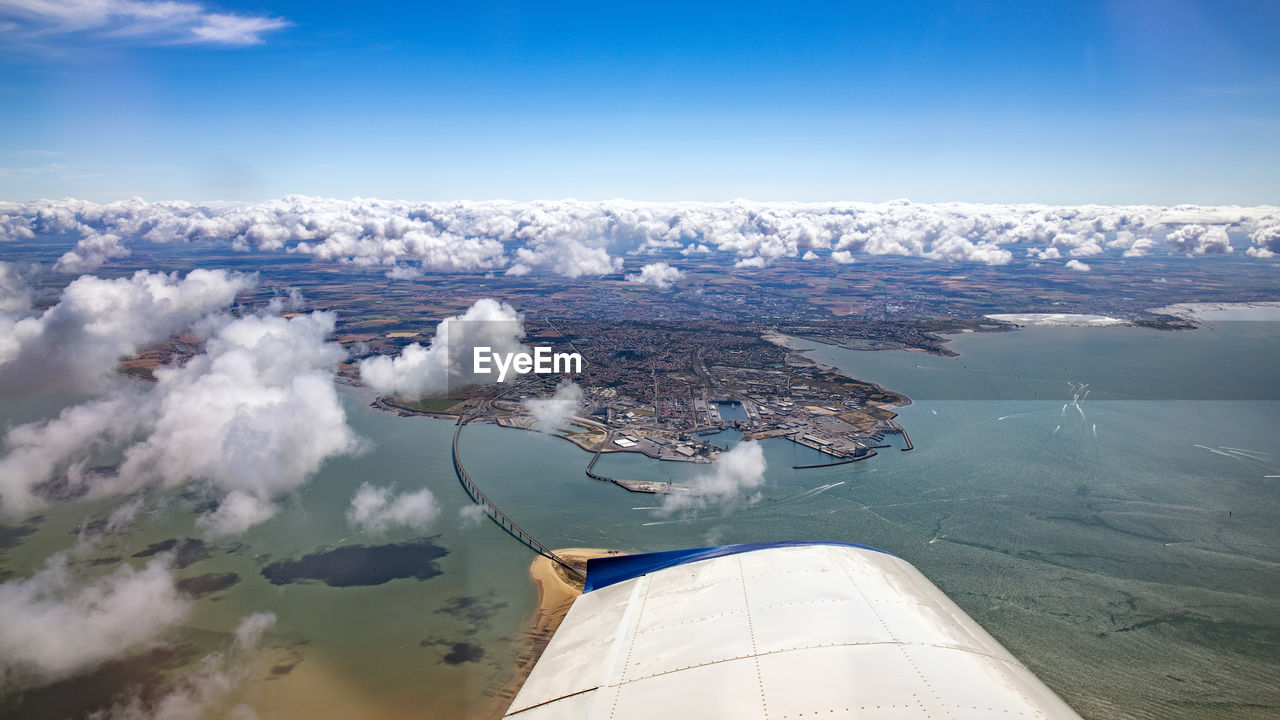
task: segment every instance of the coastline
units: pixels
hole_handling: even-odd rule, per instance
[[[501,678],[495,689],[489,693],[492,705],[477,716],[485,718],[501,718],[521,687],[583,589],[582,580],[570,575],[558,564],[542,556],[537,556],[530,565],[529,576],[537,590],[537,602],[534,612],[522,630],[515,661],[510,673]],[[627,554],[620,550],[596,548],[565,548],[552,551],[574,566],[585,571],[587,561],[592,558]]]
[[[769,332],[762,336],[766,341],[779,345],[800,356],[807,362],[815,366],[838,374],[860,383],[874,388],[877,392],[887,395],[892,395],[902,399],[901,403],[872,403],[868,404],[892,415],[891,419],[897,415],[893,410],[907,407],[913,404],[912,399],[901,391],[889,390],[877,383],[863,379],[853,378],[834,366],[818,363],[804,355],[811,349],[798,347],[793,342],[798,339],[817,344],[832,347],[842,347],[817,340],[785,335],[774,332]],[[908,351],[927,352],[919,348],[902,348]]]
[[[1280,302],[1270,301],[1257,301],[1255,302],[1203,302],[1177,303],[1150,309],[1151,313],[1164,314],[1191,320],[1248,321],[1280,321]]]

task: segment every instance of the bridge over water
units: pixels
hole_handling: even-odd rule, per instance
[[[458,447],[459,438],[462,428],[470,418],[460,415],[456,425],[452,446],[452,460],[458,478],[471,499],[482,507],[487,516],[506,532],[522,544],[566,569],[573,576],[585,579],[585,574],[549,549],[522,529],[491,501],[472,479],[461,462]]]

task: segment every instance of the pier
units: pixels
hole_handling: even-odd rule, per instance
[[[812,469],[836,466],[855,462],[866,459],[874,455],[874,453],[869,453],[861,456],[845,458],[831,462],[814,464],[800,465],[793,465],[791,469]]]
[[[612,483],[631,492],[654,494],[669,492],[671,487],[671,483],[652,481],[636,481],[607,477],[594,472],[593,468],[603,452],[603,444],[601,449],[597,450],[585,471],[587,476],[593,479]],[[611,436],[606,436],[606,444]]]
[[[538,554],[558,564],[573,576],[585,579],[584,572],[571,564],[546,547],[518,526],[489,499],[470,477],[461,462],[458,450],[458,443],[462,427],[466,424],[468,418],[459,415],[452,444],[452,457],[454,468],[460,482],[471,499],[482,507],[488,517],[515,539]]]
[[[891,419],[890,423],[902,436],[904,440],[905,446],[901,451],[908,451],[914,449],[909,436],[903,427]]]

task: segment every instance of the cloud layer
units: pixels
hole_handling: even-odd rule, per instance
[[[471,202],[417,203],[364,199],[340,200],[293,196],[256,204],[123,201],[105,205],[73,200],[0,203],[0,238],[67,237],[78,243],[58,264],[63,271],[80,272],[122,256],[139,243],[206,242],[241,250],[298,253],[316,258],[385,268],[392,277],[412,277],[423,272],[500,272],[515,276],[544,272],[569,277],[609,275],[623,271],[627,258],[669,253],[718,261],[725,267],[758,268],[786,259],[847,265],[860,257],[898,255],[939,261],[1002,265],[1051,248],[1060,257],[1138,257],[1163,253],[1215,254],[1229,251],[1228,233],[1254,240],[1253,257],[1273,253],[1280,214],[1278,207],[1051,206],[1030,204],[812,203],[646,203],[625,201]]]

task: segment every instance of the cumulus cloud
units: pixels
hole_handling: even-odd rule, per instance
[[[1012,253],[994,243],[985,241],[977,243],[955,235],[936,239],[923,256],[929,259],[957,262],[977,262],[990,265],[1006,265],[1012,258]]]
[[[1280,252],[1280,224],[1272,224],[1259,227],[1249,235],[1254,245],[1246,252],[1251,256],[1269,258]]]
[[[82,584],[70,569],[66,552],[52,557],[33,577],[0,583],[0,677],[3,686],[41,684],[76,674],[158,639],[166,630],[186,617],[190,603],[178,593],[166,557],[156,558],[139,571],[125,564],[104,577]]]
[[[1069,251],[1069,255],[1074,258],[1085,257],[1090,257],[1104,253],[1104,249],[1095,241],[1090,241],[1079,245],[1073,248]]]
[[[426,529],[439,514],[440,509],[432,493],[426,488],[413,492],[395,494],[392,488],[384,488],[365,483],[358,488],[347,511],[347,517],[350,524],[363,530],[375,533],[382,533],[394,527],[403,527],[415,529]]]
[[[1197,224],[1183,226],[1169,233],[1166,237],[1166,241],[1170,248],[1176,252],[1200,254],[1225,254],[1233,252],[1226,230],[1221,227],[1207,227]]]
[[[32,298],[31,290],[21,268],[14,263],[0,261],[0,313],[21,313],[27,311],[31,308]],[[5,344],[0,340],[0,348]]]
[[[486,512],[484,506],[477,504],[468,504],[460,508],[459,515],[461,523],[464,528],[474,527],[482,523],[486,516]]]
[[[58,303],[37,316],[16,318],[0,314],[0,389],[11,392],[55,388],[72,391],[99,389],[122,358],[183,331],[211,311],[229,306],[237,294],[255,285],[255,276],[216,270],[193,270],[181,279],[178,275],[139,271],[129,278],[103,279],[86,275],[67,285]]]
[[[1130,246],[1122,252],[1122,257],[1129,258],[1143,257],[1149,254],[1152,249],[1155,245],[1155,241],[1149,238],[1139,238],[1134,240]]]
[[[220,717],[248,720],[259,716],[249,707],[239,702],[238,696],[250,678],[253,670],[252,660],[266,631],[274,625],[277,618],[273,613],[255,613],[241,619],[233,634],[234,640],[227,652],[213,653],[201,659],[194,669],[178,677],[173,686],[157,698],[149,699],[134,695],[107,710],[96,712],[89,716],[90,720],[201,720],[205,718]]]
[[[55,271],[71,274],[90,272],[99,268],[109,260],[128,256],[132,253],[129,248],[122,244],[122,238],[117,234],[91,232],[79,241],[73,249],[64,253],[54,265]]]
[[[123,454],[116,472],[92,478],[86,490],[94,495],[130,492],[148,485],[171,487],[193,480],[207,482],[224,495],[216,511],[199,521],[212,536],[238,533],[269,518],[274,512],[273,497],[297,488],[330,457],[357,451],[361,443],[348,425],[333,382],[337,365],[345,356],[345,350],[326,339],[333,329],[334,315],[317,312],[288,319],[268,316],[224,317],[202,352],[180,367],[161,367],[155,371],[157,382],[147,389],[123,388],[103,397],[68,408],[55,419],[14,427],[5,439],[5,455],[0,458],[0,504],[9,512],[26,512],[42,504],[36,487],[61,471],[72,481],[102,448]]]
[[[628,275],[626,279],[628,282],[647,285],[658,289],[665,290],[671,288],[675,282],[683,278],[685,273],[663,262],[645,264],[639,274]]]
[[[534,429],[546,433],[553,433],[582,408],[583,400],[583,390],[573,381],[563,381],[552,395],[546,398],[530,398],[524,401],[523,406],[535,419]]]
[[[409,278],[424,272],[529,274],[552,273],[572,278],[621,272],[621,255],[667,253],[718,258],[742,268],[762,268],[784,259],[839,263],[862,256],[902,255],[952,263],[1008,264],[1024,248],[1057,248],[1060,256],[1081,257],[1155,251],[1155,244],[1142,247],[1138,242],[1171,240],[1164,249],[1201,255],[1229,252],[1228,231],[1246,234],[1280,223],[1280,207],[1049,206],[1032,204],[914,203],[905,200],[885,203],[672,203],[559,201],[523,203],[505,201],[420,203],[366,199],[340,200],[291,196],[263,203],[148,203],[139,199],[103,204],[71,200],[0,203],[0,239],[48,235],[82,240],[63,261],[64,269],[89,266],[139,243],[194,242],[223,244],[232,249],[298,253],[325,260],[386,268],[390,277]]]
[[[554,240],[536,242],[515,251],[515,262],[507,272],[512,275],[525,275],[533,268],[543,267],[553,269],[557,274],[571,278],[575,278],[585,275],[604,275],[621,271],[623,262],[621,258],[612,258],[604,248],[593,247],[574,239],[559,238]]]
[[[746,503],[755,503],[760,497],[758,490],[764,481],[766,462],[762,447],[757,441],[742,442],[719,456],[708,471],[696,476],[686,484],[687,492],[675,492],[663,495],[662,512],[667,513],[716,507],[727,509]]]
[[[1066,268],[1078,272],[1087,272],[1091,269],[1089,265],[1077,259],[1070,259],[1065,265]]]
[[[49,36],[75,33],[120,41],[128,39],[134,42],[208,44],[243,46],[263,43],[263,35],[289,26],[288,21],[278,18],[212,12],[201,3],[174,1],[120,0],[0,0],[0,16],[10,21],[2,33],[32,41]]]
[[[473,347],[488,346],[496,353],[529,352],[519,341],[524,334],[522,317],[509,305],[487,297],[477,301],[462,314],[446,319],[439,324],[429,344],[411,343],[397,357],[379,356],[364,359],[358,364],[363,383],[380,393],[391,393],[412,397],[443,394],[449,391],[451,381],[459,386],[472,382],[496,382],[496,375],[478,375],[473,372]]]
[[[348,424],[333,382],[337,364],[347,355],[340,345],[327,341],[336,320],[332,313],[316,312],[293,317],[249,316],[229,321],[206,344],[206,351],[179,368],[160,368],[155,372],[159,411],[145,440],[129,447],[119,471],[121,480],[133,486],[154,482],[170,485],[201,477],[229,494],[214,514],[202,519],[214,535],[237,533],[268,518],[273,511],[271,497],[298,487],[330,457],[355,452],[360,444]]]
[[[9,430],[4,442],[4,455],[0,457],[0,508],[11,514],[27,513],[43,505],[46,501],[35,492],[41,484],[63,473],[78,494],[98,478],[87,475],[86,469],[95,452],[125,444],[138,432],[150,400],[142,393],[123,393],[116,397],[83,403],[63,410],[57,418],[19,425]]]
[[[1128,230],[1122,230],[1115,233],[1114,237],[1105,243],[1108,248],[1126,250],[1131,248],[1134,244],[1137,238],[1133,232]]]

